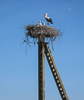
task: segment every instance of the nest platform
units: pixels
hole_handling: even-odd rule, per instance
[[[44,42],[48,42],[48,43],[51,42],[52,45],[52,47],[55,40],[59,39],[61,37],[62,34],[62,32],[59,30],[53,27],[50,26],[47,26],[47,25],[25,25],[25,30],[27,31],[25,32],[25,37],[21,38],[24,39],[23,43],[26,42],[30,46],[30,43],[32,43],[35,44],[38,43],[38,41],[39,39],[43,41],[44,40]],[[42,40],[42,39],[44,39]],[[32,40],[33,39],[33,40]]]
[[[27,31],[26,36],[30,36],[34,38],[38,38],[42,37],[47,38],[52,38],[60,35],[60,32],[56,29],[50,26],[42,25],[29,25],[24,28],[28,31],[28,33]]]

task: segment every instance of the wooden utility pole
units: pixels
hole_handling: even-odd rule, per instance
[[[40,39],[39,37],[38,42],[38,97],[39,95],[38,100],[45,100],[45,61],[44,48],[44,39]]]

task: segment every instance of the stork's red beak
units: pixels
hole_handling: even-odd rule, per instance
[[[45,16],[45,15],[44,14],[44,16]]]

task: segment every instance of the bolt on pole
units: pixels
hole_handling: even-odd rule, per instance
[[[44,38],[42,39],[39,38],[38,41],[38,100],[45,100],[45,60],[44,47]]]

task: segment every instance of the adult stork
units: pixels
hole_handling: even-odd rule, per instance
[[[46,20],[48,21],[46,22],[51,22],[49,23],[53,24],[52,19],[46,15],[48,15],[46,12],[45,15],[44,15]]]

